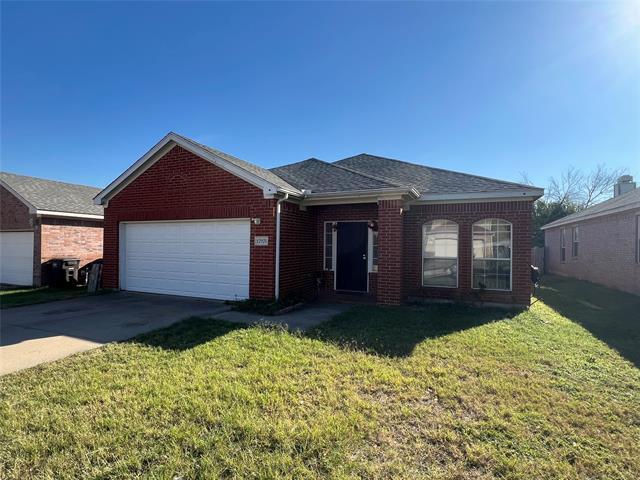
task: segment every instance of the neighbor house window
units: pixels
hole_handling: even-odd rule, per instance
[[[565,228],[561,228],[560,232],[561,238],[561,260],[563,263],[566,259],[566,253],[565,234]]]
[[[577,226],[572,228],[572,257],[578,257],[579,241],[579,230]]]
[[[334,226],[333,222],[325,222],[324,241],[324,270],[333,270],[333,250]]]
[[[371,259],[372,257],[371,264],[371,272],[378,272],[378,231],[373,230],[372,233],[372,244]]]
[[[458,287],[458,225],[452,221],[446,220],[435,220],[423,224],[423,240],[422,244],[423,258],[423,286],[434,287]]]
[[[484,219],[473,224],[472,230],[473,242],[472,250],[473,260],[472,287],[476,289],[499,290],[511,290],[511,273],[512,227],[509,222],[499,219]]]

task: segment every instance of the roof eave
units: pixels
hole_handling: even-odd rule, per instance
[[[532,188],[530,189],[525,189],[498,191],[472,192],[438,194],[434,193],[423,193],[417,200],[417,202],[440,202],[463,201],[494,201],[517,200],[527,200],[532,201],[544,196],[544,189]]]
[[[640,201],[629,204],[608,209],[595,213],[583,215],[577,217],[570,215],[549,223],[539,228],[543,230],[573,224],[587,220],[624,212],[628,210],[632,210],[640,208]]]
[[[390,188],[355,190],[342,191],[332,192],[306,193],[303,199],[302,203],[307,206],[336,204],[349,203],[374,203],[380,200],[414,200],[420,196],[419,192],[414,188],[404,188],[390,187]]]

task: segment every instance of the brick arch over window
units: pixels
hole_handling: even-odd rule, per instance
[[[484,290],[497,290],[510,291],[512,287],[512,259],[513,237],[513,226],[511,222],[498,218],[484,218],[472,224],[472,288]]]

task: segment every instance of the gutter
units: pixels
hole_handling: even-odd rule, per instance
[[[280,269],[280,241],[281,233],[280,235],[281,217],[281,203],[289,198],[289,193],[285,193],[283,197],[277,200],[276,207],[276,220],[275,259],[275,299],[278,300],[279,298]]]

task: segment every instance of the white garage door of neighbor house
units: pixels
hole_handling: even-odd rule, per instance
[[[27,285],[29,286],[33,284],[33,264],[34,232],[0,232],[0,283],[4,284],[19,285]]]
[[[133,291],[229,300],[249,298],[250,220],[212,220],[208,221],[183,221],[127,223],[121,224],[121,289]]]

